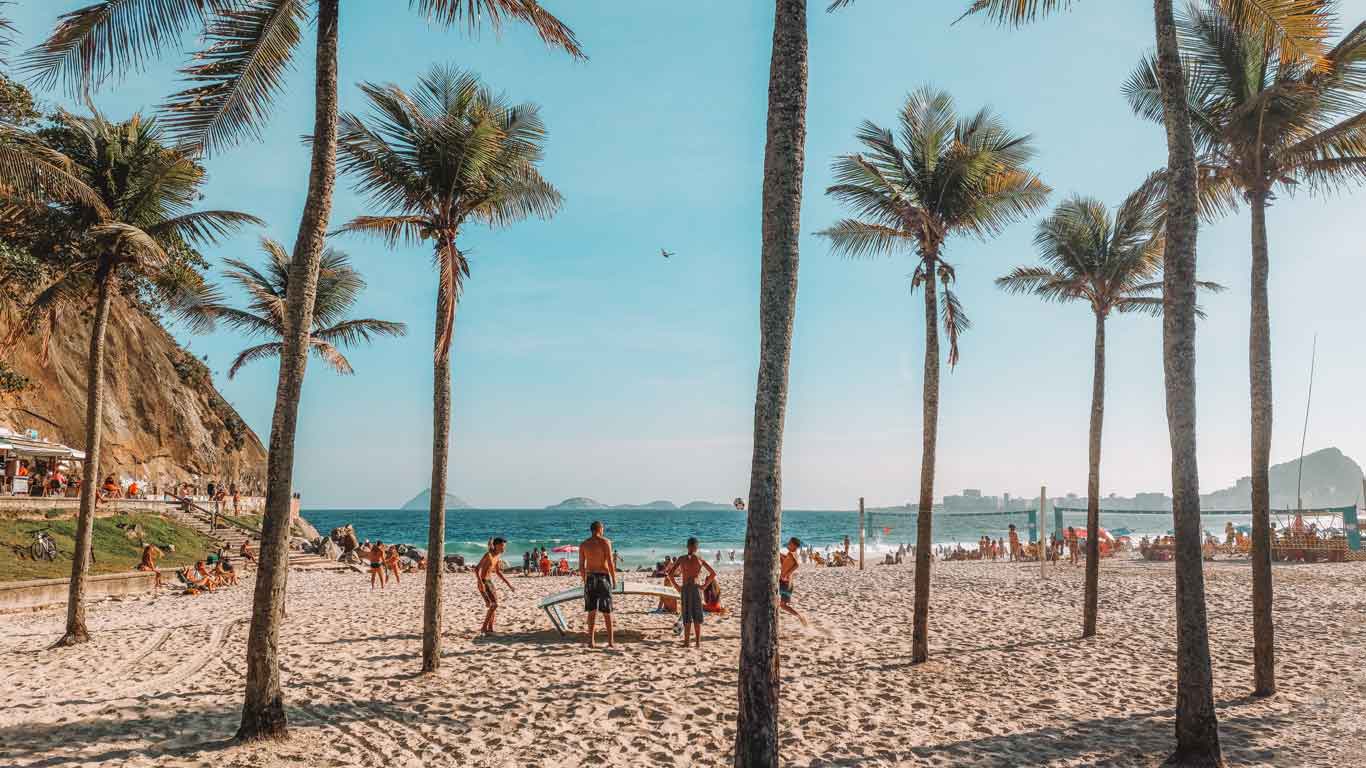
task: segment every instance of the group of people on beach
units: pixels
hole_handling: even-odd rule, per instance
[[[618,588],[618,569],[620,558],[605,535],[602,521],[593,521],[590,526],[590,535],[578,545],[578,573],[582,584],[588,648],[597,648],[596,623],[601,613],[608,648],[615,647],[613,612],[613,591]],[[670,559],[662,574],[666,583],[679,592],[683,646],[700,648],[702,625],[709,606],[719,604],[719,589],[716,585],[716,570],[699,553],[699,540],[691,536],[686,543],[686,554]],[[498,537],[491,540],[488,548],[474,569],[476,588],[487,609],[479,631],[483,634],[493,634],[499,602],[494,577],[499,578],[510,592],[516,591],[504,574],[501,560],[506,548],[506,539]],[[780,556],[779,583],[780,608],[806,625],[806,620],[792,605],[802,542],[792,536]],[[530,552],[524,555],[524,567],[531,565]],[[717,596],[715,601],[708,600],[709,592]]]
[[[228,586],[235,586],[238,582],[237,570],[232,561],[227,547],[223,546],[218,550],[209,552],[204,559],[199,560],[192,566],[185,566],[176,570],[177,579],[183,587],[183,595],[195,595]],[[164,551],[154,543],[144,543],[136,571],[153,573],[155,589],[163,585],[161,570],[157,568],[157,561],[164,556]],[[255,553],[250,549],[249,541],[244,540],[239,550],[239,555],[248,562],[255,563]]]
[[[384,588],[391,578],[396,586],[400,583],[400,556],[396,545],[385,546],[380,539],[373,543],[366,541],[356,550],[359,557],[366,563],[370,577],[371,590]]]

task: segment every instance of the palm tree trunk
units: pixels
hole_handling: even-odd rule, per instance
[[[444,570],[445,504],[452,398],[449,350],[454,327],[446,328],[446,316],[454,314],[458,296],[451,295],[444,280],[438,289],[436,308],[436,348],[434,358],[433,397],[433,430],[428,549],[424,603],[424,616],[422,642],[422,672],[434,672],[440,667],[443,622],[442,583]]]
[[[291,524],[292,476],[299,398],[306,369],[320,261],[331,210],[336,160],[338,16],[338,0],[318,0],[315,75],[315,122],[308,190],[290,267],[286,322],[268,456],[266,501],[247,652],[244,704],[237,739],[245,741],[285,737],[287,724],[279,678],[278,645],[288,571],[288,537]]]
[[[1269,272],[1269,251],[1265,222],[1266,194],[1258,190],[1251,199],[1252,246],[1250,349],[1251,426],[1252,590],[1254,649],[1254,696],[1269,696],[1275,692],[1274,634],[1269,485],[1269,462],[1273,415],[1268,286]]]
[[[1190,765],[1222,765],[1213,689],[1204,588],[1196,443],[1195,318],[1196,301],[1197,181],[1194,145],[1171,0],[1154,0],[1158,69],[1167,135],[1170,179],[1167,204],[1167,238],[1164,273],[1163,347],[1167,412],[1172,461],[1172,488],[1174,513],[1177,641],[1176,749],[1169,762]]]
[[[928,658],[928,625],[932,535],[932,513],[936,455],[940,357],[938,334],[938,313],[935,268],[938,256],[936,252],[925,254],[924,267],[926,277],[923,282],[925,297],[925,351],[923,380],[923,437],[920,488],[917,518],[917,529],[913,608],[912,664],[924,663]]]
[[[1096,636],[1097,630],[1099,557],[1099,517],[1100,471],[1105,388],[1105,314],[1097,311],[1094,348],[1093,385],[1089,438],[1089,460],[1087,526],[1087,558],[1085,576],[1085,586],[1083,638]]]
[[[778,759],[779,666],[775,563],[781,526],[781,458],[793,325],[796,307],[807,88],[807,0],[775,0],[775,18],[771,58],[763,187],[760,307],[761,345],[755,403],[754,432],[741,603],[741,640],[734,764],[738,768],[777,768]]]
[[[93,530],[96,495],[100,487],[100,469],[104,376],[105,337],[116,277],[111,269],[102,271],[98,276],[97,301],[91,332],[87,371],[87,394],[85,451],[79,513],[77,522],[71,575],[69,583],[67,620],[65,633],[56,646],[70,646],[90,640],[85,621],[85,589],[89,566],[92,560]]]

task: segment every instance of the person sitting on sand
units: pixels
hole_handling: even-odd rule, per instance
[[[729,611],[721,605],[721,592],[719,584],[715,578],[711,578],[707,583],[703,590],[703,598],[704,602],[703,609],[708,613],[723,615]]]
[[[220,556],[213,572],[216,579],[222,584],[231,586],[237,584],[237,576],[235,570],[226,555],[226,550]]]
[[[212,591],[212,585],[197,576],[194,570],[188,566],[176,570],[177,575],[181,582],[185,584],[186,588],[183,594],[190,595],[197,595],[203,591]]]
[[[598,520],[590,524],[590,536],[579,545],[579,572],[582,580],[587,618],[587,644],[590,649],[596,647],[594,626],[597,614],[602,612],[607,635],[607,647],[614,648],[614,635],[612,613],[612,590],[615,586],[616,572],[611,541],[604,536],[603,524]]]
[[[159,589],[162,585],[162,580],[160,571],[156,567],[156,560],[162,556],[163,552],[153,544],[149,543],[143,546],[140,562],[135,570],[151,572],[154,574],[154,587]]]
[[[491,635],[494,631],[494,623],[498,602],[492,576],[496,574],[511,592],[515,590],[502,572],[500,558],[506,547],[506,540],[500,537],[495,537],[490,541],[489,548],[482,557],[474,570],[477,588],[486,606],[486,614],[480,629],[481,634]]]
[[[204,561],[201,560],[196,562],[192,574],[202,587],[210,591],[216,588],[218,585],[211,572],[208,570]]]
[[[693,626],[693,631],[696,647],[700,649],[701,628],[704,614],[703,607],[702,585],[697,582],[702,570],[706,570],[708,574],[707,585],[716,579],[716,574],[711,565],[697,555],[699,541],[694,537],[687,540],[687,554],[675,560],[665,575],[666,582],[681,593],[683,636],[685,649],[689,644],[689,625]],[[674,581],[674,573],[680,573],[682,577],[681,585]]]
[[[792,607],[795,574],[799,566],[797,554],[800,548],[800,540],[795,536],[789,539],[786,549],[780,555],[779,593],[780,597],[780,608],[798,618],[804,627],[807,623],[805,618]]]

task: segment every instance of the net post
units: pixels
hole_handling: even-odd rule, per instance
[[[1039,505],[1038,550],[1040,565],[1040,573],[1041,579],[1046,578],[1045,566],[1047,561],[1047,554],[1045,550],[1046,530],[1047,525],[1046,516],[1046,486],[1041,486]]]
[[[865,502],[864,497],[859,497],[859,571],[864,570],[865,542]]]

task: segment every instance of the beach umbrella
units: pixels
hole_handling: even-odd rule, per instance
[[[556,553],[575,553],[579,550],[578,546],[566,544],[567,545],[562,545],[552,548],[551,552]]]
[[[1114,542],[1114,537],[1104,528],[1102,527],[1098,529],[1098,536],[1100,540]],[[1087,539],[1087,530],[1084,528],[1077,528],[1077,535],[1079,539]]]

